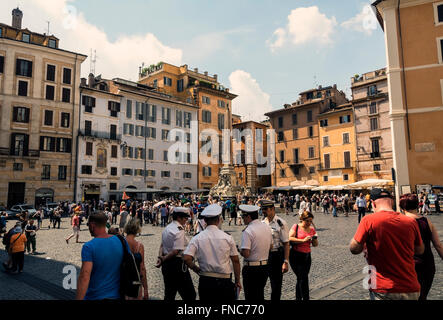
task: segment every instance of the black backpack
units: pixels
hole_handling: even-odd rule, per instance
[[[122,300],[126,296],[133,298],[137,298],[139,295],[139,289],[142,284],[140,276],[139,268],[136,263],[135,259],[133,255],[129,249],[126,241],[121,235],[117,235],[122,244],[123,248],[123,258],[121,266],[120,287],[120,293]]]

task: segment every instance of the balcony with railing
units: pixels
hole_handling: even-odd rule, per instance
[[[31,158],[40,157],[40,152],[39,150],[35,150],[29,149],[30,150],[20,149],[12,149],[12,150],[9,148],[0,148],[0,156],[17,157],[24,157]]]
[[[80,129],[78,133],[80,135],[79,136],[96,138],[101,139],[106,139],[116,141],[120,141],[121,139],[121,134],[113,134],[109,132],[100,131],[94,130],[90,130]]]
[[[356,168],[356,161],[344,161],[342,162],[322,163],[318,165],[317,166],[317,170],[320,171],[334,170],[345,169],[351,169]]]

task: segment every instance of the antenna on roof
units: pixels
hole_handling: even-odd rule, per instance
[[[51,34],[50,33],[50,21],[46,21],[48,25],[47,31],[47,35]]]
[[[316,80],[316,75],[314,75],[314,88],[317,88],[318,87],[317,78]]]
[[[96,60],[97,58],[96,54],[96,50],[92,51],[92,50],[91,48],[90,67],[90,73],[94,74],[95,75]]]

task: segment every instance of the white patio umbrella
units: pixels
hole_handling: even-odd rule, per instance
[[[370,188],[379,187],[391,186],[393,185],[393,181],[392,180],[382,179],[368,179],[360,181],[347,185],[346,188],[353,189],[366,189]]]
[[[332,185],[334,186],[329,186],[328,185],[327,190],[334,190],[332,191],[338,190],[342,190],[345,188],[341,185]]]
[[[318,186],[320,187],[316,187],[310,190],[314,191],[323,191],[327,190],[327,186]]]
[[[310,190],[314,188],[316,186],[308,185],[300,185],[302,186],[297,186],[293,187],[293,190]]]

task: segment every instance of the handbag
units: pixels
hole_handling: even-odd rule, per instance
[[[295,249],[297,245],[297,243],[293,241],[290,241],[291,251],[292,249],[296,250]],[[297,239],[298,233],[299,225],[297,223],[296,227],[296,231],[295,236]]]

